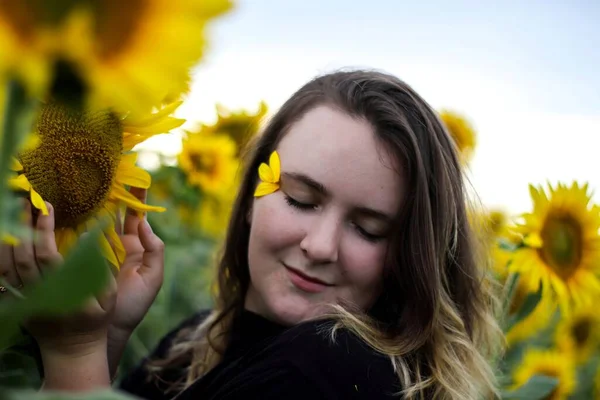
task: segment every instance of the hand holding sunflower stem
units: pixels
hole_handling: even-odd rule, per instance
[[[108,325],[115,308],[116,298],[116,282],[110,273],[108,284],[100,294],[90,298],[82,308],[68,315],[36,316],[28,320],[24,327],[38,343],[44,366],[45,388],[56,390],[81,390],[108,385],[110,381],[106,354]],[[33,207],[28,200],[23,200],[24,208],[25,222],[30,229],[31,237],[20,241],[16,246],[3,244],[0,250],[0,272],[12,287],[26,289],[36,286],[45,275],[63,265],[63,259],[57,248],[54,231],[55,227],[54,210],[50,203],[46,203],[48,214],[39,213],[36,218],[32,211]]]
[[[122,227],[118,218],[116,229],[125,250],[125,259],[117,276],[117,304],[108,330],[108,356],[111,374],[115,373],[124,348],[131,334],[146,314],[162,286],[164,266],[164,245],[160,238],[154,234],[146,218],[133,209],[128,208]],[[147,189],[131,188],[129,192],[145,205]]]

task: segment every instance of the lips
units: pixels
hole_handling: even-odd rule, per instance
[[[303,291],[311,293],[318,293],[324,291],[327,287],[334,286],[317,278],[307,275],[301,271],[294,268],[288,266],[284,264],[290,278],[290,280],[294,286]]]

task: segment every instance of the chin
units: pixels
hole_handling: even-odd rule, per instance
[[[306,299],[298,296],[286,296],[285,300],[279,298],[269,302],[269,306],[272,316],[277,322],[286,326],[290,326],[298,324],[308,320],[314,319],[322,315],[326,312],[326,307],[322,305],[312,303]]]

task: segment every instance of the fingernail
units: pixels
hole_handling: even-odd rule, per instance
[[[145,225],[145,229],[146,229],[148,233],[152,234],[153,232],[152,228],[150,224],[147,220],[144,220]]]

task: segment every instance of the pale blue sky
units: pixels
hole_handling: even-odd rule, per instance
[[[395,74],[411,85],[436,108],[447,107],[465,113],[477,128],[479,143],[471,168],[471,180],[482,201],[491,206],[502,206],[514,212],[528,211],[529,201],[527,183],[586,180],[600,193],[600,74],[600,1],[506,1],[502,2],[460,1],[430,1],[426,2],[313,0],[296,1],[270,0],[239,0],[235,11],[212,24],[209,38],[210,48],[197,70],[192,92],[179,114],[191,120],[211,121],[214,117],[214,104],[218,102],[230,107],[255,108],[262,98],[275,110],[298,87],[317,74],[345,66],[372,67]],[[173,153],[180,149],[177,135],[157,138],[146,147]]]

